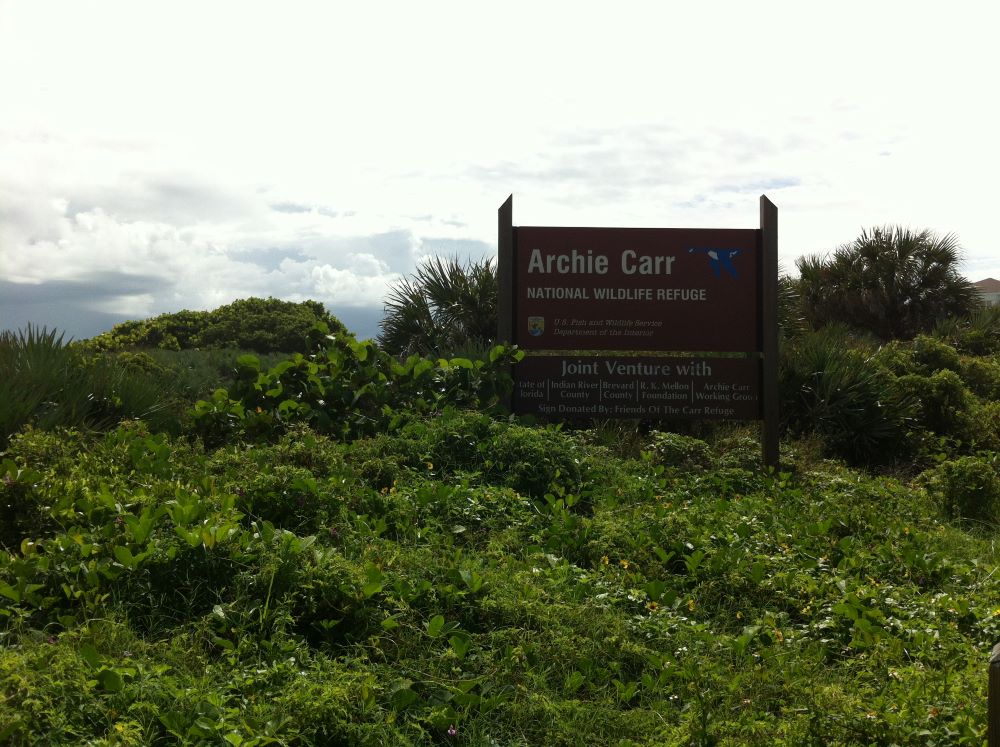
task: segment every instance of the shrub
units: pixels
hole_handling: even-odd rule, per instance
[[[989,355],[1000,352],[1000,306],[982,306],[965,317],[952,317],[940,321],[934,328],[934,334],[947,340],[960,351],[974,355]]]
[[[794,434],[816,433],[821,436],[831,452],[854,463],[875,463],[895,459],[908,451],[907,435],[913,410],[904,389],[896,386],[890,373],[880,366],[877,359],[850,345],[850,340],[842,330],[826,329],[800,338],[783,350],[783,364],[779,370],[779,388],[781,395],[781,417],[786,428]]]
[[[124,322],[82,344],[90,350],[121,350],[131,348],[154,348],[174,351],[195,348],[241,348],[261,353],[278,352],[308,351],[310,330],[316,323],[324,323],[338,335],[346,335],[347,331],[339,321],[328,313],[321,303],[314,301],[295,303],[275,299],[248,298],[240,299],[211,311],[183,311],[161,315],[145,320]]]
[[[959,371],[962,380],[971,391],[983,398],[993,400],[1000,399],[1000,361],[992,358],[978,357],[963,357],[960,362]]]
[[[493,479],[526,495],[539,498],[546,493],[558,490],[575,491],[579,489],[582,475],[580,467],[581,455],[580,448],[571,437],[554,427],[536,428],[498,423],[493,426],[493,433],[484,451],[484,470]]]
[[[79,427],[106,429],[127,418],[146,418],[156,429],[179,430],[179,408],[153,375],[131,360],[120,361],[108,356],[85,356],[79,349],[64,344],[62,335],[53,330],[29,326],[25,331],[0,333],[0,448],[19,429],[28,424],[44,429],[59,427]]]
[[[918,335],[913,341],[913,361],[919,367],[919,371],[930,374],[942,370],[960,371],[960,361],[958,352],[951,346],[934,337],[926,335]]]
[[[944,462],[923,474],[922,479],[931,493],[936,497],[945,513],[951,517],[993,522],[1000,518],[1000,478],[993,463],[985,458],[974,456],[964,456],[954,460]]]
[[[653,431],[650,435],[648,450],[652,457],[654,463],[666,466],[705,468],[710,464],[710,454],[708,445],[702,440],[688,436],[674,433]]]
[[[898,385],[912,394],[917,405],[917,417],[920,424],[940,435],[953,437],[968,442],[974,430],[970,415],[973,399],[957,374],[950,370],[941,370],[930,376],[912,374],[898,378]]]

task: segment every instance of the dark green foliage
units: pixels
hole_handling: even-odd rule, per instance
[[[549,492],[578,491],[581,478],[580,461],[582,456],[573,440],[554,427],[542,428],[512,426],[495,428],[484,454],[486,471],[501,483],[529,496],[540,497]]]
[[[449,411],[438,417],[415,421],[391,436],[386,434],[355,442],[346,456],[349,463],[377,487],[390,487],[405,475],[427,475],[445,479],[462,476],[512,488],[522,494],[538,498],[553,490],[577,490],[581,481],[581,453],[575,440],[555,427],[535,428],[495,422],[479,414]]]
[[[996,524],[1000,516],[1000,477],[997,473],[995,454],[993,459],[971,456],[966,456],[944,462],[921,476],[928,489],[939,502],[946,514],[952,517],[983,521]]]
[[[803,310],[799,279],[786,275],[779,275],[777,290],[778,323],[781,333],[785,336],[794,336],[804,331],[806,327],[806,319]]]
[[[934,329],[934,335],[945,339],[960,351],[971,355],[984,356],[1000,352],[1000,306],[981,306],[965,317],[949,317],[938,322]]]
[[[905,454],[908,447],[907,435],[912,419],[912,410],[907,387],[897,385],[892,376],[862,349],[852,347],[847,334],[836,329],[827,329],[803,336],[787,344],[782,352],[782,364],[779,371],[782,422],[790,432],[800,434],[813,432],[822,437],[831,452],[856,464],[888,462]]]
[[[120,361],[113,356],[84,354],[77,348],[63,344],[63,337],[56,332],[29,326],[25,331],[0,333],[0,446],[5,445],[12,434],[28,424],[44,429],[59,427],[109,428],[125,418],[143,418],[163,429],[179,430],[180,404],[163,388],[155,375],[146,370],[134,360]]]
[[[968,315],[979,303],[974,288],[957,270],[961,255],[957,239],[952,235],[939,237],[927,230],[917,232],[901,227],[882,227],[864,231],[855,241],[840,247],[829,257],[802,257],[796,262],[800,273],[799,287],[807,320],[815,328],[838,323],[871,333],[884,340],[909,339],[920,332],[932,329],[937,322],[947,317]]]
[[[653,463],[668,466],[699,467],[707,467],[710,461],[710,451],[708,446],[704,441],[688,436],[666,432],[652,432],[650,436],[648,450],[652,457]]]
[[[929,375],[942,370],[948,370],[956,372],[960,371],[960,358],[958,353],[954,348],[938,339],[927,335],[917,335],[912,342],[912,360],[916,367],[917,372]]]
[[[401,363],[369,343],[327,336],[326,345],[307,356],[299,353],[264,371],[255,355],[238,358],[237,379],[231,390],[217,389],[210,399],[196,402],[193,417],[198,434],[212,445],[238,434],[248,438],[270,437],[295,424],[306,424],[320,432],[348,439],[398,428],[414,416],[438,412],[447,407],[471,407],[486,411],[496,410],[512,386],[508,368],[524,354],[510,347],[496,346],[483,361],[460,358],[434,360],[411,356]],[[326,332],[323,324],[316,329]]]
[[[122,323],[84,343],[87,348],[99,350],[121,350],[139,348],[153,348],[172,350],[236,348],[261,353],[281,352],[288,353],[310,350],[309,334],[315,324],[324,323],[337,335],[348,334],[342,324],[328,313],[321,303],[314,301],[295,303],[274,299],[248,298],[240,299],[211,311],[184,311],[165,314],[145,320]]]
[[[1000,361],[995,358],[975,357],[963,357],[959,364],[959,372],[962,380],[975,395],[988,400],[1000,401]]]
[[[898,385],[910,394],[918,409],[917,415],[920,423],[938,434],[957,438],[967,441],[971,436],[974,424],[971,420],[972,397],[963,384],[958,374],[950,370],[940,370],[930,376],[923,376],[916,374],[905,375],[898,379]]]
[[[996,548],[990,540],[938,521],[932,493],[828,464],[792,464],[795,474],[708,468],[692,471],[618,459],[587,436],[492,421],[480,414],[448,411],[371,439],[341,444],[298,426],[273,443],[209,450],[131,424],[103,436],[31,431],[15,439],[5,458],[30,477],[16,486],[21,506],[34,505],[35,516],[0,553],[0,739],[17,744],[729,744],[792,745],[830,743],[982,743],[985,728],[983,654],[1000,634]],[[392,456],[401,464],[394,485],[379,490],[358,476],[356,466]],[[983,460],[940,472],[943,483],[960,490],[986,474]],[[748,452],[747,435],[736,433],[714,451]],[[273,509],[284,530],[258,514]]]
[[[462,264],[457,258],[433,257],[420,266],[412,277],[404,279],[391,292],[385,303],[385,312],[378,338],[379,345],[391,354],[403,357],[411,355],[450,357],[475,357],[487,351],[495,342],[497,331],[497,281],[496,266],[492,259]]]

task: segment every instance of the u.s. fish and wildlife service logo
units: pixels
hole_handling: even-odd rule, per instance
[[[529,316],[527,319],[528,331],[529,335],[536,337],[540,336],[543,334],[545,326],[545,318],[541,316]]]
[[[729,248],[716,248],[698,247],[688,249],[689,253],[706,255],[709,261],[712,272],[716,278],[721,277],[723,272],[727,273],[734,278],[738,278],[739,274],[737,269],[733,262],[734,258],[742,253],[743,249]]]

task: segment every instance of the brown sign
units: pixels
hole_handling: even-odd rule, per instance
[[[755,420],[761,418],[760,395],[761,361],[755,358],[612,357],[587,355],[583,356],[528,356],[516,365],[514,408],[516,412],[565,417],[633,418],[691,418]]]
[[[777,208],[763,194],[760,199],[760,229],[738,229],[513,227],[513,194],[498,209],[498,339],[519,345],[528,355],[513,367],[514,389],[511,400],[513,411],[563,419],[575,417],[661,419],[676,418],[762,420],[762,454],[765,465],[778,466],[778,221]]]
[[[745,352],[760,351],[759,282],[759,231],[742,229],[686,229],[521,227],[514,229],[516,306],[513,334],[517,344],[527,350],[705,351]]]

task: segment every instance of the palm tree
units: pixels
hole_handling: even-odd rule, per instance
[[[966,315],[978,305],[978,299],[974,287],[956,271],[962,252],[954,234],[939,237],[928,230],[918,232],[897,226],[867,229],[855,240],[838,248],[829,257],[800,257],[796,263],[800,273],[799,287],[807,320],[816,328],[838,322],[873,334],[882,339],[907,339],[932,328],[937,321],[948,316]]]
[[[462,263],[456,258],[433,257],[420,265],[412,276],[404,279],[391,291],[384,305],[385,311],[377,341],[386,352],[404,357],[413,353],[433,356],[478,355],[487,349],[497,337],[497,300],[498,294],[496,265],[492,259]]]

